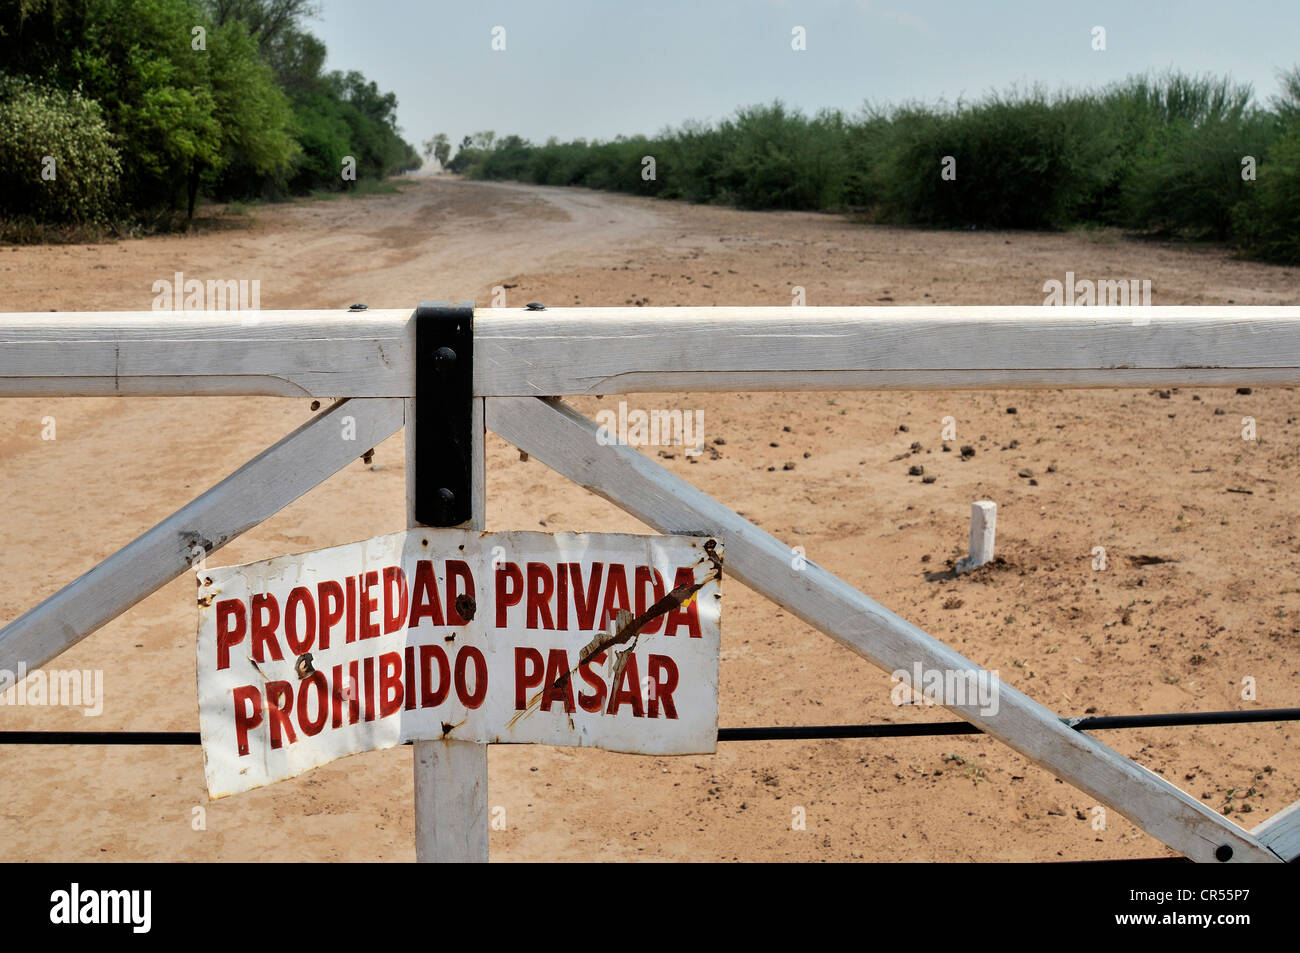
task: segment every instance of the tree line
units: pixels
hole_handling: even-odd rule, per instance
[[[0,7],[0,215],[42,223],[108,223],[157,209],[185,209],[191,218],[200,196],[221,200],[283,197],[316,189],[354,188],[356,181],[419,167],[421,160],[396,127],[397,99],[357,72],[324,71],[326,47],[302,25],[315,11],[310,0],[6,0]]]
[[[1261,105],[1250,86],[1222,78],[1176,73],[1135,76],[1099,89],[1049,94],[1038,88],[989,95],[975,102],[866,106],[855,117],[830,109],[808,116],[779,102],[745,108],[717,123],[688,122],[654,136],[619,137],[609,141],[533,142],[483,131],[465,139],[449,167],[468,176],[595,188],[755,209],[856,210],[872,221],[926,226],[1050,229],[1105,225],[1143,233],[1230,242],[1246,256],[1300,264],[1300,72],[1299,68],[1282,75],[1280,92]]]

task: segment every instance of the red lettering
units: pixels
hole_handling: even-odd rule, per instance
[[[308,678],[300,682],[297,703],[298,721],[305,735],[310,737],[319,733],[329,715],[328,688],[324,673],[315,670]],[[316,700],[317,717],[313,719],[308,715],[307,699],[314,696]],[[309,687],[315,690],[309,692]]]
[[[346,579],[346,624],[345,643],[353,643],[356,638],[356,578],[349,575]]]
[[[437,581],[431,560],[419,560],[416,565],[416,569],[412,600],[413,605],[409,623],[409,628],[415,628],[421,619],[427,617],[435,627],[444,625],[442,608],[437,591]]]
[[[467,709],[476,709],[482,704],[487,692],[487,668],[485,658],[480,650],[472,646],[463,646],[457,654],[455,666],[455,686],[460,701]],[[469,662],[473,663],[475,670],[475,686],[472,695],[467,686],[466,669]]]
[[[293,655],[300,656],[310,650],[315,640],[316,618],[316,609],[310,590],[304,587],[296,587],[290,593],[286,601],[284,622],[286,641]],[[298,607],[302,607],[305,625],[303,638],[299,638],[298,615]]]
[[[252,659],[257,662],[265,662],[264,646],[269,646],[271,657],[275,660],[283,660],[283,655],[274,634],[280,620],[279,604],[272,593],[259,593],[252,597],[251,608],[252,622],[251,629]],[[266,614],[265,621],[262,617],[264,609]]]
[[[269,715],[270,745],[273,749],[282,747],[282,730],[289,744],[295,743],[297,739],[289,714],[293,701],[292,687],[288,681],[267,682],[266,689],[267,710]]]
[[[515,701],[516,711],[527,708],[529,691],[541,685],[543,680],[543,660],[540,652],[536,648],[525,646],[515,646],[515,662],[516,680]]]
[[[343,618],[345,604],[342,584],[336,581],[323,581],[317,585],[317,602],[319,610],[318,643],[321,650],[329,649],[329,637],[331,629]]]
[[[553,702],[561,700],[564,702],[564,711],[572,713],[575,709],[574,696],[571,677],[569,677],[569,666],[567,654],[564,649],[551,649],[548,656],[547,672],[545,679],[546,687],[541,701],[540,710],[549,711]]]
[[[390,566],[383,569],[383,588],[385,607],[383,632],[386,634],[394,632],[401,628],[406,616],[408,604],[408,588],[405,573],[399,566]]]
[[[592,695],[584,692],[579,693],[577,701],[582,709],[590,713],[598,713],[602,710],[607,690],[607,686],[603,678],[591,666],[596,665],[603,665],[607,658],[607,652],[601,651],[579,666],[579,674],[587,684],[596,690]]]
[[[420,661],[421,699],[420,706],[426,708],[441,705],[447,697],[451,685],[449,661],[443,648],[437,645],[423,645],[419,647]],[[439,672],[437,691],[431,690],[432,674],[431,665],[434,660],[437,661]]]
[[[467,624],[469,620],[462,618],[456,607],[457,597],[463,594],[473,597],[475,593],[475,587],[470,567],[465,562],[458,560],[447,560],[446,565],[446,624],[450,626],[459,626]],[[464,584],[463,591],[457,581]]]
[[[342,726],[342,705],[345,697],[345,693],[342,681],[342,665],[335,665],[332,670],[332,677],[334,688],[332,695],[333,702],[331,726],[336,729]]]
[[[557,628],[565,631],[568,627],[568,610],[569,606],[568,587],[568,567],[564,564],[558,564],[555,576],[557,595]]]
[[[375,679],[375,661],[373,657],[368,656],[363,659],[363,669],[365,702],[364,721],[373,721],[375,717],[374,683]]]
[[[263,718],[261,694],[257,687],[251,685],[234,688],[233,693],[237,747],[239,757],[249,754],[248,734],[250,730],[259,726]],[[247,709],[251,703],[251,712]]]
[[[579,629],[584,632],[596,628],[595,614],[597,609],[597,600],[604,567],[603,563],[593,562],[591,569],[591,575],[588,589],[584,592],[581,575],[581,564],[570,562],[569,567],[573,584],[574,600]]]
[[[521,601],[524,591],[524,580],[522,572],[516,564],[507,562],[499,566],[496,573],[496,628],[507,628],[507,610]],[[508,587],[506,583],[514,583]]]
[[[217,670],[224,670],[230,666],[230,649],[244,640],[246,632],[246,611],[244,603],[240,600],[228,599],[216,602],[216,626]]]
[[[700,629],[696,599],[692,597],[685,606],[670,610],[666,617],[665,635],[675,636],[677,628],[683,625],[687,626],[690,638],[702,638]],[[694,585],[694,575],[691,567],[678,567],[674,582],[674,589]]]
[[[383,718],[395,713],[401,708],[403,697],[402,675],[403,671],[401,654],[397,652],[388,652],[379,656],[379,717]]]
[[[672,658],[652,653],[649,657],[648,676],[651,681],[650,694],[648,705],[648,717],[654,718],[658,717],[661,702],[665,718],[674,719],[678,718],[672,697],[672,693],[677,686],[679,675],[677,667]]]
[[[606,581],[604,602],[601,614],[601,627],[606,626],[611,620],[616,619],[620,609],[631,611],[632,605],[628,595],[627,581],[625,567],[620,564],[610,564]]]
[[[373,621],[372,616],[378,610],[379,598],[378,594],[372,597],[370,593],[372,588],[378,585],[379,571],[371,571],[364,574],[359,588],[360,610],[360,638],[364,640],[379,636],[381,632],[379,625]]]
[[[634,589],[635,587],[636,603],[635,613],[638,618],[644,616],[650,606],[664,598],[666,591],[661,574],[647,566],[636,566]],[[657,633],[664,624],[664,616],[658,616],[645,624],[640,630],[642,634],[649,635]],[[647,585],[651,587],[654,598],[647,600],[646,590]]]
[[[641,699],[636,654],[628,654],[627,662],[618,680],[615,690],[611,695],[606,714],[616,714],[623,703],[631,703],[634,717],[645,717]]]
[[[416,695],[416,683],[415,652],[414,646],[407,646],[404,650],[405,671],[406,673],[404,710],[414,710],[417,702]]]
[[[554,628],[549,602],[553,594],[554,588],[552,573],[544,563],[530,562],[526,565],[528,584],[528,591],[526,625],[528,629],[537,629],[541,619],[541,628],[548,629]]]

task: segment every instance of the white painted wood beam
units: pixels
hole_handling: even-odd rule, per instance
[[[932,307],[776,308],[630,308],[480,309],[475,318],[475,394],[479,396],[547,396],[690,390],[704,391],[1300,385],[1300,307],[1059,308],[1055,307]],[[414,395],[412,309],[365,311],[154,312],[0,314],[0,396],[258,395],[336,397],[409,397]]]
[[[1251,830],[1253,836],[1284,860],[1291,863],[1300,860],[1300,800],[1273,815]]]
[[[414,393],[414,348],[409,325],[412,309],[363,311],[65,312],[0,315],[0,397],[45,396],[191,396],[214,395],[308,396],[329,398],[407,396]]]
[[[751,391],[1228,385],[1300,384],[1300,307],[1059,308],[1025,307],[611,308],[560,308],[538,312],[487,309],[476,322],[476,393],[484,396],[519,395],[547,396],[680,391]]]

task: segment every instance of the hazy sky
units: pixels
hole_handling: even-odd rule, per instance
[[[445,130],[456,144],[466,133],[486,129],[543,142],[549,135],[606,139],[618,134],[651,133],[689,119],[711,120],[730,115],[737,106],[779,99],[810,112],[825,106],[855,112],[864,102],[977,98],[989,90],[1041,83],[1048,87],[1100,85],[1134,72],[1168,69],[1224,74],[1252,83],[1262,100],[1277,91],[1276,72],[1300,64],[1300,1],[1122,0],[920,0],[663,0],[659,2],[575,0],[458,0],[320,0],[321,18],[309,25],[328,44],[330,68],[360,70],[399,98],[399,120],[412,144]],[[806,30],[806,51],[792,51],[792,29],[799,25]],[[1092,30],[1104,26],[1106,50],[1094,52]],[[493,28],[504,27],[505,51],[492,50]]]

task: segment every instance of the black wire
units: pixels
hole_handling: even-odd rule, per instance
[[[916,723],[859,725],[719,728],[718,741],[792,740],[906,737],[975,734],[984,733],[981,729],[967,722],[922,722]],[[1159,727],[1289,721],[1300,720],[1300,708],[1112,716],[1093,716],[1061,720],[1069,727],[1082,731],[1145,727]]]
[[[919,722],[895,724],[744,727],[718,729],[718,741],[797,740],[939,736],[984,733],[981,729],[967,722]],[[1300,720],[1300,708],[1085,717],[1061,720],[1065,725],[1081,731],[1144,727],[1161,727],[1292,721]],[[0,731],[0,744],[59,745],[200,745],[200,732],[98,731]]]
[[[719,728],[717,741],[799,740],[856,738],[880,738],[943,735],[980,734],[982,730],[966,722],[924,722],[920,723],[857,725]]]
[[[107,745],[114,746],[137,745],[200,745],[200,732],[122,731],[0,731],[0,744],[53,745]]]
[[[1206,724],[1228,724],[1300,720],[1300,708],[1205,712],[1118,716],[1096,716],[1064,720],[1066,724],[1079,730],[1093,730],[1114,728],[1199,725]]]
[[[201,744],[200,732],[130,731],[0,731],[0,745],[10,744],[21,745],[96,745],[119,746],[196,746]]]

